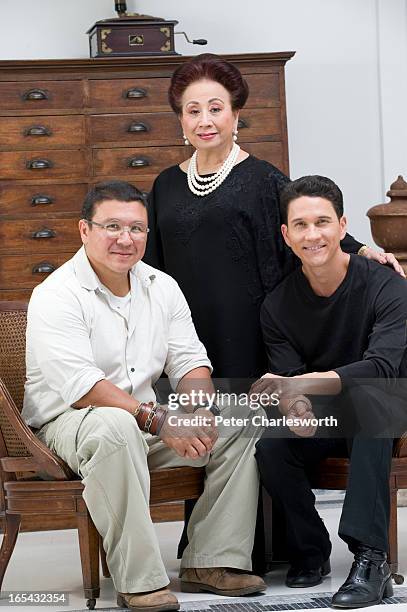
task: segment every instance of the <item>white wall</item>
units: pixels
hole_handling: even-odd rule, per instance
[[[114,7],[114,0],[0,0],[0,59],[21,59],[72,58],[89,57],[89,47],[86,32],[95,21],[115,16]]]
[[[208,38],[208,47],[191,47],[180,37],[176,38],[177,51],[183,54],[194,54],[205,50],[217,53],[261,52],[296,50],[296,56],[287,64],[286,79],[291,176],[296,177],[306,173],[319,173],[333,177],[343,187],[351,232],[362,241],[370,241],[370,227],[364,212],[372,205],[385,200],[385,192],[399,173],[407,174],[407,124],[405,120],[407,93],[407,0],[253,0],[249,3],[243,0],[207,0],[199,3],[186,0],[128,0],[128,9],[180,21],[178,29],[187,31],[191,38]],[[88,57],[86,30],[97,20],[114,16],[114,0],[0,0],[0,59]]]
[[[402,171],[407,181],[407,123],[406,118],[407,90],[407,0],[377,0],[379,65],[379,83],[383,137],[382,158],[382,171],[385,188],[394,180],[395,174]]]

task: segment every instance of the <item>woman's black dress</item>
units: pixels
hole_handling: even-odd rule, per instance
[[[217,378],[256,378],[268,370],[259,321],[260,306],[264,298],[295,265],[295,259],[284,243],[280,230],[279,191],[290,179],[268,162],[250,156],[234,167],[224,183],[205,197],[195,196],[188,188],[186,175],[177,165],[166,169],[157,177],[150,195],[149,208],[149,225],[151,229],[144,261],[166,272],[177,280],[189,304],[197,333],[206,348],[214,369],[213,376]],[[349,236],[344,249],[355,253],[361,245]]]

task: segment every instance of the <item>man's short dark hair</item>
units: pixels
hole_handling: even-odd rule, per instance
[[[110,181],[97,183],[94,187],[90,189],[85,198],[82,208],[82,218],[91,221],[95,213],[95,206],[105,201],[114,200],[122,202],[132,202],[137,201],[141,203],[146,207],[146,197],[141,191],[131,184],[127,182],[118,180]]]
[[[288,218],[288,209],[290,202],[302,196],[317,197],[325,198],[330,201],[339,220],[343,215],[343,195],[340,189],[334,181],[326,177],[318,175],[309,175],[297,179],[285,185],[280,194],[280,210],[282,223],[287,224]]]

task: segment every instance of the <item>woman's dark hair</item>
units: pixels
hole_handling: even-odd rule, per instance
[[[221,84],[230,93],[232,110],[240,110],[246,103],[249,93],[249,89],[247,83],[242,76],[240,72],[234,65],[214,54],[207,53],[199,55],[178,67],[173,74],[168,93],[169,102],[172,108],[177,115],[181,115],[182,109],[181,98],[186,88],[192,83],[204,79],[212,80]]]
[[[343,215],[343,195],[339,187],[329,178],[318,175],[308,175],[295,180],[285,185],[280,194],[280,205],[281,219],[282,223],[287,224],[288,216],[288,209],[290,202],[302,196],[326,198],[332,205],[339,220]]]
[[[94,210],[96,205],[109,200],[116,200],[122,202],[130,202],[137,201],[141,203],[146,207],[146,199],[143,193],[130,183],[118,180],[110,181],[97,183],[94,187],[89,190],[85,198],[82,208],[82,218],[91,221],[94,215]]]

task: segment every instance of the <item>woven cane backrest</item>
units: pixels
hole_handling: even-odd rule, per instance
[[[25,371],[25,342],[26,320],[26,304],[0,305],[0,377],[16,407],[21,413],[24,393]],[[3,440],[8,456],[27,456],[31,454],[20,438],[14,424],[10,422],[9,413],[10,409],[2,394],[2,405],[0,411],[0,427]]]
[[[25,339],[27,315],[26,310],[11,310],[9,311],[0,311],[0,377],[3,381],[20,412],[21,412],[24,393],[25,371]]]
[[[0,457],[3,470],[7,473],[9,478],[25,479],[36,477],[48,479],[63,480],[75,478],[74,474],[67,465],[38,439],[22,419],[20,414],[23,402],[25,375],[25,347],[26,313],[27,305],[22,302],[0,302]],[[17,466],[22,467],[24,471],[14,471]],[[4,480],[0,470],[0,479]]]

